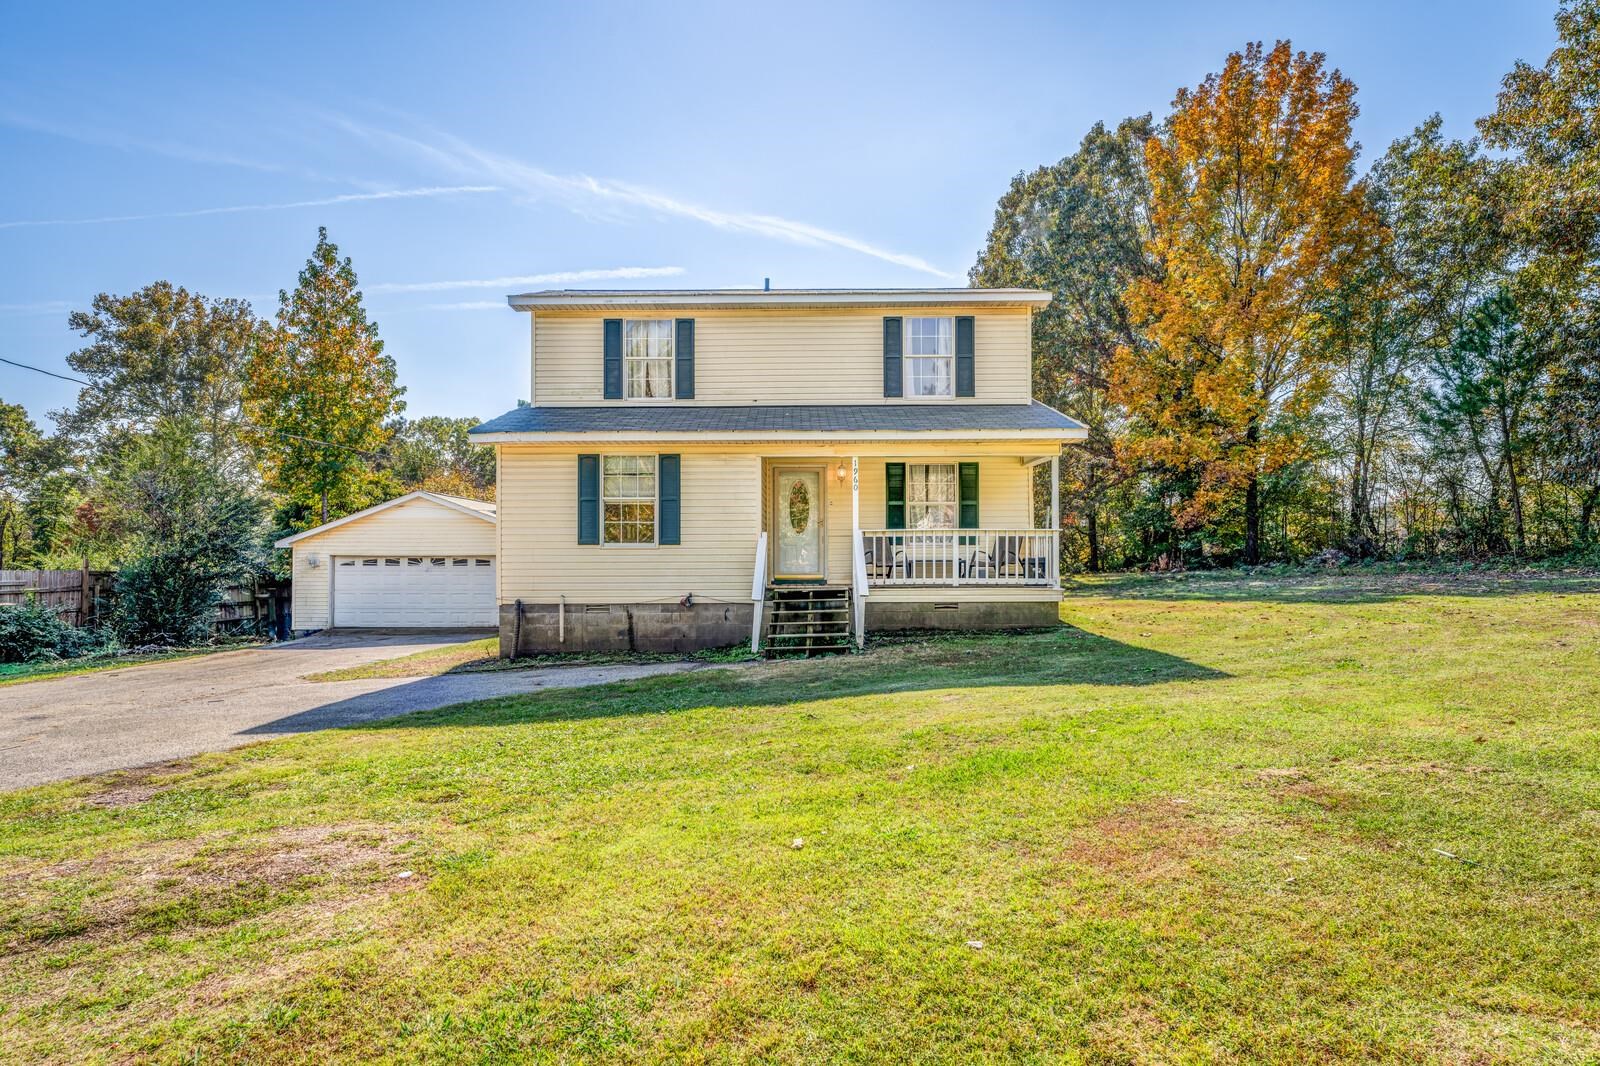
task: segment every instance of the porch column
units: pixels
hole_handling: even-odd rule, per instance
[[[1052,549],[1051,568],[1052,582],[1058,588],[1060,584],[1060,569],[1059,540],[1061,528],[1060,497],[1059,446],[1057,452],[1051,459],[1051,510],[1050,521],[1052,532]]]
[[[864,563],[860,516],[859,483],[859,456],[851,456],[851,484],[852,528],[851,551],[852,595],[853,617],[856,642],[859,649],[864,647],[865,611],[864,600],[869,594],[866,570]]]

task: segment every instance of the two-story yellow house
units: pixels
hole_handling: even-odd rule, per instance
[[[749,640],[799,652],[825,651],[871,631],[925,628],[1007,628],[1056,624],[1059,598],[1057,459],[1061,445],[1085,437],[1082,425],[1031,398],[1031,314],[1050,294],[1013,288],[906,290],[547,291],[509,297],[511,306],[530,315],[532,401],[472,430],[473,441],[495,447],[498,465],[497,582],[502,654],[594,650],[682,651]],[[1036,505],[1035,480],[1049,470],[1049,511]]]

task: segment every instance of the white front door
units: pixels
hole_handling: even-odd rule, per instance
[[[813,468],[778,468],[774,473],[772,528],[774,532],[774,578],[778,580],[817,580],[825,577],[825,514],[822,470]]]
[[[333,624],[342,628],[463,628],[492,627],[498,624],[494,557],[342,557],[334,557]]]

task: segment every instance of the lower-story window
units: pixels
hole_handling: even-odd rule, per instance
[[[908,464],[906,470],[906,526],[910,529],[950,529],[956,527],[959,497],[956,464]]]
[[[603,456],[602,461],[602,524],[604,542],[610,544],[655,544],[656,537],[657,481],[656,456]]]

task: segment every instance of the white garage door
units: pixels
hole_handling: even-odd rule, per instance
[[[495,564],[493,557],[335,557],[334,568],[333,623],[337,627],[418,628],[494,627],[497,623]]]

